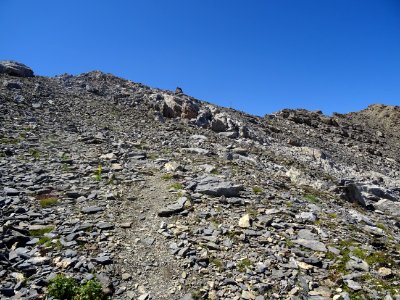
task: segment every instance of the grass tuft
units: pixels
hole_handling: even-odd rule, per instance
[[[318,203],[318,197],[312,194],[306,194],[304,197],[304,199],[311,203]]]
[[[30,236],[37,237],[41,237],[47,233],[49,233],[54,230],[55,227],[53,226],[49,226],[41,229],[31,230],[29,231],[30,235]]]
[[[254,186],[252,189],[255,194],[259,194],[263,192],[262,188],[258,186]]]
[[[236,264],[236,268],[237,268],[239,272],[245,272],[247,268],[251,268],[253,265],[253,263],[247,258],[246,258],[242,260]]]
[[[173,177],[173,175],[168,173],[169,174],[165,174],[161,176],[161,179],[166,180],[164,181],[171,180]]]
[[[50,197],[48,198],[47,198],[39,200],[40,206],[43,208],[45,208],[53,206],[57,204],[58,203],[58,199],[54,197]]]
[[[174,183],[169,187],[174,189],[177,190],[181,190],[183,189],[183,185],[182,184],[177,182],[178,183]]]

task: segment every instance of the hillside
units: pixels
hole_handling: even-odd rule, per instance
[[[326,116],[319,112],[285,109],[274,114],[258,117],[198,100],[178,90],[174,92],[152,88],[97,71],[74,76],[66,74],[54,77],[35,76],[27,66],[0,61],[0,297],[19,299],[44,299],[56,274],[64,274],[82,284],[96,277],[105,293],[115,299],[400,299],[400,108],[396,106],[374,105],[359,112]]]

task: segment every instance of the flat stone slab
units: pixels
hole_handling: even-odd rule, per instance
[[[114,228],[114,225],[110,223],[104,222],[100,221],[102,222],[97,223],[96,226],[98,228],[104,230],[109,230]]]
[[[298,240],[293,240],[293,242],[299,245],[312,250],[317,251],[323,252],[327,252],[327,249],[324,243],[318,241],[312,240],[300,239],[296,239]]]
[[[234,184],[228,181],[224,181],[223,179],[216,177],[211,176],[207,176],[198,182],[195,188],[195,192],[208,195],[215,196],[221,196],[232,197],[239,196],[240,191],[244,190],[243,186],[238,184]]]
[[[8,187],[6,187],[5,186],[4,191],[7,196],[15,196],[19,195],[20,192],[16,189]]]
[[[112,264],[112,259],[108,256],[100,256],[95,259],[96,262],[102,265],[105,265]]]
[[[104,209],[105,208],[94,206],[90,206],[92,207],[86,207],[81,209],[81,212],[87,214],[92,214],[103,211]]]
[[[158,215],[160,217],[168,217],[175,214],[179,213],[184,210],[184,204],[186,203],[187,199],[186,197],[180,197],[177,202],[159,210]]]

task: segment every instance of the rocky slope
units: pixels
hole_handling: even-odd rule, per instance
[[[41,299],[46,297],[48,283],[60,272],[83,283],[95,277],[102,283],[104,292],[115,299],[400,299],[400,138],[400,108],[375,104],[360,112],[330,116],[304,110],[283,110],[275,114],[257,117],[197,100],[179,91],[172,92],[152,88],[97,71],[75,76],[65,74],[52,78],[37,76],[26,66],[4,61],[0,66],[0,292],[2,298]]]

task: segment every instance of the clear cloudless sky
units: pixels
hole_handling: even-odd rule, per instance
[[[52,76],[64,73],[77,74],[94,70],[99,70],[154,87],[172,90],[179,85],[186,94],[214,103],[235,108],[257,115],[262,115],[287,108],[321,109],[324,113],[357,111],[373,103],[400,105],[400,0],[140,0],[0,0],[0,59],[11,59],[25,63],[39,75]]]

